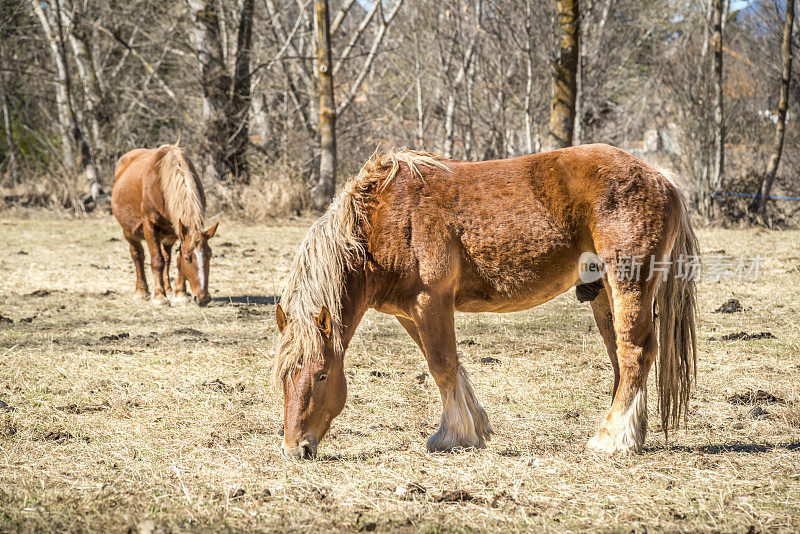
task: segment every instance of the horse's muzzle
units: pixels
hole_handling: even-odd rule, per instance
[[[199,295],[197,299],[198,304],[201,308],[202,307],[206,306],[211,300],[210,294],[206,292],[204,292]]]
[[[311,460],[315,458],[317,453],[317,439],[311,437],[302,440],[294,446],[283,443],[281,449],[282,454],[285,458],[293,460]]]

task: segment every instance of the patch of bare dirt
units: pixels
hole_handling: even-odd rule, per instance
[[[727,402],[737,405],[746,405],[757,404],[762,405],[775,404],[786,405],[788,401],[759,388],[758,390],[738,393],[730,396],[726,398]]]

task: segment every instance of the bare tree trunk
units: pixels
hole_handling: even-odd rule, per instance
[[[464,137],[464,158],[467,160],[471,159],[472,153],[474,134],[474,128],[473,117],[474,111],[473,90],[475,74],[475,66],[473,61],[467,71],[465,87],[466,96],[467,116],[466,130]]]
[[[75,172],[76,168],[74,157],[74,150],[77,145],[81,157],[80,169],[83,173],[89,189],[89,196],[91,200],[95,201],[101,193],[99,175],[89,146],[76,115],[76,111],[72,101],[71,81],[68,68],[65,39],[61,15],[62,10],[59,0],[54,0],[52,7],[46,15],[41,4],[35,0],[30,0],[33,10],[39,20],[51,51],[51,55],[56,66],[58,81],[56,97],[59,119],[59,126],[62,137],[63,147],[64,166],[70,171]]]
[[[710,29],[713,24],[712,20],[714,5],[715,0],[705,0],[706,10],[706,23],[704,26],[704,36],[703,45],[701,51],[701,56],[704,60],[707,56],[711,38],[711,33]]]
[[[579,146],[583,141],[583,126],[582,122],[583,110],[583,93],[585,70],[585,65],[587,54],[588,32],[588,26],[586,18],[593,8],[593,2],[588,0],[580,14],[580,34],[579,51],[576,69],[575,115],[573,135],[573,143]]]
[[[102,141],[102,137],[100,131],[100,118],[102,102],[102,94],[100,90],[100,84],[91,65],[91,60],[86,45],[82,40],[71,34],[69,38],[71,46],[76,62],[78,75],[80,80],[85,99],[89,125],[92,136],[92,144],[96,151]]]
[[[336,117],[330,42],[329,14],[327,0],[315,0],[318,79],[319,109],[320,135],[320,173],[317,184],[311,190],[312,201],[317,209],[324,209],[330,202],[335,191],[336,165],[336,133],[335,129]]]
[[[787,0],[785,25],[782,40],[782,74],[776,126],[772,147],[772,151],[760,192],[760,196],[756,198],[754,210],[760,212],[761,218],[765,216],[766,208],[781,159],[785,135],[785,127],[788,105],[788,97],[790,85],[792,62],[792,36],[795,6],[795,0]]]
[[[72,116],[69,109],[69,98],[67,90],[67,69],[57,41],[57,37],[49,19],[38,0],[30,0],[33,11],[39,21],[50,50],[51,57],[56,68],[56,103],[59,132],[61,137],[62,161],[67,172],[75,173],[76,165],[74,157],[75,149],[72,133],[75,127],[72,122]]]
[[[58,12],[54,16],[58,36],[57,43],[64,68],[65,78],[64,77],[68,109],[71,116],[71,124],[73,128],[73,137],[81,156],[81,167],[86,182],[89,188],[89,199],[95,202],[102,192],[98,170],[95,164],[94,155],[90,147],[86,136],[81,127],[81,123],[78,119],[75,105],[72,98],[71,80],[69,76],[66,47],[66,42],[62,20],[60,14],[64,12],[59,0],[54,0],[55,7]]]
[[[368,12],[365,15],[356,30],[352,32],[348,43],[338,56],[333,68],[333,75],[336,76],[341,68],[349,57],[353,49],[374,17],[378,10],[382,6],[382,2],[373,2],[372,6]]]
[[[710,190],[706,192],[704,211],[706,217],[711,217],[713,208],[713,193],[720,188],[724,178],[724,148],[725,138],[723,96],[723,48],[724,26],[730,0],[714,0],[713,11],[713,39],[714,59],[713,63],[714,79],[714,152],[710,184]]]
[[[86,106],[87,115],[86,119],[89,125],[93,153],[97,153],[102,139],[100,131],[102,100],[103,102],[103,93],[97,71],[95,70],[90,50],[76,25],[76,21],[74,17],[76,12],[69,0],[61,0],[60,13],[62,26],[68,31],[68,38],[75,62]]]
[[[559,40],[559,48],[557,57],[552,61],[553,75],[553,81],[548,142],[549,148],[560,148],[572,145],[575,116],[577,71],[580,41],[580,17],[579,0],[557,0]]]
[[[223,165],[225,150],[225,110],[228,90],[230,86],[230,78],[227,74],[219,31],[217,4],[216,0],[189,0],[194,24],[193,36],[195,51],[201,66],[201,82],[203,93],[204,144],[201,159],[204,173],[212,180],[219,180],[224,174]]]
[[[227,164],[239,182],[249,183],[249,169],[246,157],[246,151],[249,140],[249,131],[248,127],[251,93],[251,55],[254,0],[243,0],[238,31],[234,71],[233,90],[231,105],[231,115],[228,120],[233,121],[234,132],[232,137],[230,151]]]
[[[454,142],[454,118],[456,102],[456,93],[458,88],[463,81],[467,70],[471,62],[477,37],[477,31],[468,46],[465,52],[464,57],[458,72],[450,87],[451,91],[448,100],[445,117],[445,139],[443,152],[446,157],[452,157]]]
[[[8,169],[13,184],[20,184],[20,173],[16,143],[13,136],[9,109],[10,105],[6,86],[4,70],[5,66],[5,52],[3,48],[0,48],[0,105],[2,109],[3,130],[6,137],[6,142],[8,149],[9,162]]]
[[[415,43],[415,79],[416,101],[417,122],[416,143],[416,147],[421,149],[425,146],[424,133],[424,114],[422,92],[422,76],[420,60],[419,34],[415,29],[414,37]]]
[[[573,131],[573,143],[577,145],[582,144],[583,130],[582,126],[583,104],[584,69],[585,53],[585,46],[582,41],[577,65],[576,79],[575,98],[575,115]]]
[[[527,77],[525,99],[524,103],[525,113],[525,130],[526,150],[528,154],[533,153],[532,120],[532,101],[533,79],[533,52],[532,19],[532,0],[526,0],[526,20],[525,24],[526,32],[526,73]]]

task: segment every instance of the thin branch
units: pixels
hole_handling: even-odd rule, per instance
[[[113,38],[129,51],[141,62],[144,67],[153,77],[159,84],[167,95],[174,103],[179,104],[178,100],[175,94],[153,67],[143,56],[117,33],[104,27],[98,23],[94,22],[91,24],[99,30]]]
[[[371,69],[378,50],[387,30],[393,19],[403,4],[404,0],[397,0],[395,6],[386,18],[381,20],[381,25],[374,39],[370,52],[344,100],[340,104],[335,111],[338,118],[349,106],[352,102],[364,79]]]

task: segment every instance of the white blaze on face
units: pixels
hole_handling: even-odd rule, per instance
[[[202,250],[198,248],[194,251],[197,262],[198,276],[200,287],[202,290],[205,286],[205,271],[203,262],[204,254]]]

